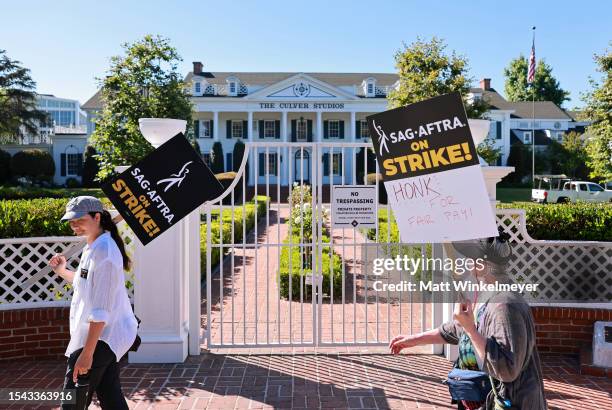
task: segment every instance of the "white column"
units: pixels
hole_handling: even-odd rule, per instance
[[[355,141],[356,139],[356,129],[355,125],[356,119],[356,113],[353,111],[351,111],[350,114],[350,128],[349,126],[350,132],[350,139],[351,141]]]
[[[316,114],[317,138],[317,142],[321,142],[323,139],[323,128],[322,113],[319,111],[317,111]]]
[[[218,132],[220,124],[219,123],[219,115],[218,111],[214,111],[213,114],[213,137],[214,141],[218,141],[219,139],[219,134]]]
[[[281,184],[286,185],[288,181],[289,175],[289,154],[288,156],[289,149],[285,148],[279,151],[283,158],[281,170]],[[287,127],[287,112],[282,110],[281,115],[281,138],[283,142],[289,142]]]
[[[186,313],[187,298],[186,283],[186,268],[184,248],[184,239],[186,228],[185,221],[180,221],[145,247],[136,239],[134,258],[135,288],[134,295],[135,313],[142,321],[139,331],[142,342],[138,352],[129,352],[129,363],[177,363],[185,361],[188,351],[188,319]]]
[[[256,181],[256,176],[254,173],[254,160],[252,156],[255,151],[251,149],[247,146],[245,150],[245,155],[249,155],[248,160],[249,160],[246,166],[249,168],[248,171],[249,180],[246,181],[247,187],[251,181]],[[253,142],[254,138],[253,133],[253,111],[247,111],[248,119],[248,130],[247,132],[248,142]]]
[[[287,112],[282,110],[281,115],[281,137],[282,141],[286,142],[290,141],[288,140],[287,125]]]
[[[252,111],[248,111],[248,128],[247,133],[248,141],[253,141],[253,113]]]

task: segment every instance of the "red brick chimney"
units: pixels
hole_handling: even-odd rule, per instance
[[[193,73],[197,75],[201,74],[202,73],[203,65],[201,62],[197,61],[196,61],[194,62],[193,63]]]
[[[484,78],[480,80],[480,88],[484,90],[490,90],[491,88],[491,79],[489,78]]]

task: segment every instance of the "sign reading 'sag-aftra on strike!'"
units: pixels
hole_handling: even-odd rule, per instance
[[[219,197],[223,192],[223,188],[212,172],[192,147],[182,133],[179,133],[137,163],[102,186],[104,192],[142,243],[146,245],[178,222],[204,202]]]
[[[366,117],[383,181],[396,218],[402,242],[413,243],[454,241],[496,236],[497,230],[475,146],[471,135],[465,110],[459,93],[452,93]]]

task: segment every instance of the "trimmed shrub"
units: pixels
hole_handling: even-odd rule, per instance
[[[11,175],[10,174],[10,167],[11,155],[6,151],[0,149],[0,183],[4,183],[10,180]]]
[[[278,277],[281,297],[295,301],[297,300],[312,301],[312,281],[307,282],[308,277],[312,278],[312,268],[306,265],[302,255],[307,254],[297,245],[291,247],[291,252],[288,246],[282,246],[280,266]],[[323,294],[331,298],[333,284],[333,297],[335,301],[342,299],[342,262],[340,256],[334,252],[330,253],[330,247],[327,246],[322,248],[322,288]],[[300,243],[300,239],[299,235],[295,235],[282,241],[286,244],[291,242],[295,244]],[[345,288],[352,288],[352,284],[348,282],[351,277],[345,277]],[[315,252],[313,263],[317,266],[318,262],[318,254]],[[323,234],[322,238],[324,243],[329,243],[329,238]],[[291,296],[289,289],[289,283],[291,277]]]
[[[86,148],[84,155],[84,161],[82,175],[82,181],[83,187],[87,187],[91,188],[100,186],[99,182],[94,180],[100,168],[99,166],[98,159],[93,155],[97,155],[95,148],[89,145]]]
[[[215,176],[222,185],[225,192],[233,182],[236,178],[237,174],[236,172],[226,172],[224,173],[215,174]],[[242,185],[239,181],[234,188],[234,203],[236,204],[241,203],[242,199]],[[224,205],[231,205],[232,201],[232,195],[230,192],[222,201]]]
[[[211,168],[212,172],[216,174],[224,172],[224,161],[222,144],[218,141],[213,144],[211,152],[212,153],[211,164]]]
[[[355,161],[357,184],[364,185],[364,179],[365,165],[369,174],[376,170],[376,156],[373,148],[361,147],[356,155]],[[367,151],[367,164],[364,164],[364,157],[366,154]]]
[[[72,189],[77,188],[81,186],[81,184],[77,179],[73,177],[68,177],[70,178],[67,178],[65,183],[66,187]]]
[[[238,140],[235,144],[233,150],[233,171],[238,172],[240,168],[245,151],[245,145],[242,140]],[[243,174],[246,181],[248,182],[249,174],[249,167],[247,163]],[[239,183],[242,184],[242,182]]]
[[[387,194],[381,175],[376,173],[369,173],[366,177],[366,181],[367,185],[375,185],[378,179],[378,200],[379,204],[387,204],[388,201]]]
[[[47,181],[51,180],[55,172],[55,165],[52,156],[46,151],[35,149],[28,149],[17,152],[11,159],[10,172],[14,178],[23,177],[29,177],[34,180],[43,180]]]

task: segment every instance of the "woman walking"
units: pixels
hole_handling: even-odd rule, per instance
[[[390,342],[391,353],[398,354],[402,349],[425,344],[441,344],[446,343],[459,345],[459,355],[455,367],[464,370],[486,372],[486,381],[491,380],[494,386],[484,400],[479,401],[457,400],[458,409],[506,409],[539,410],[547,409],[540,361],[536,346],[536,340],[534,320],[529,306],[519,294],[502,292],[479,294],[473,304],[469,299],[455,305],[454,319],[433,330],[413,335],[399,335]],[[505,282],[509,281],[504,268],[512,253],[506,234],[502,233],[498,236],[474,242],[457,242],[453,244],[454,249],[466,257],[474,259],[483,258],[486,262],[472,272],[476,280],[486,283]]]
[[[126,253],[123,241],[109,212],[103,208],[102,202],[97,198],[89,196],[80,196],[71,199],[66,206],[66,211],[61,220],[69,222],[72,229],[77,236],[84,236],[87,240],[76,273],[67,269],[65,256],[57,253],[48,261],[54,272],[73,285],[73,295],[70,310],[70,341],[66,352],[68,363],[63,389],[76,389],[76,404],[62,404],[62,409],[79,409],[88,407],[95,391],[102,408],[116,410],[129,409],[121,389],[118,361],[125,355],[135,341],[137,329],[137,321],[132,310],[124,283],[124,270],[130,270],[131,262]]]

